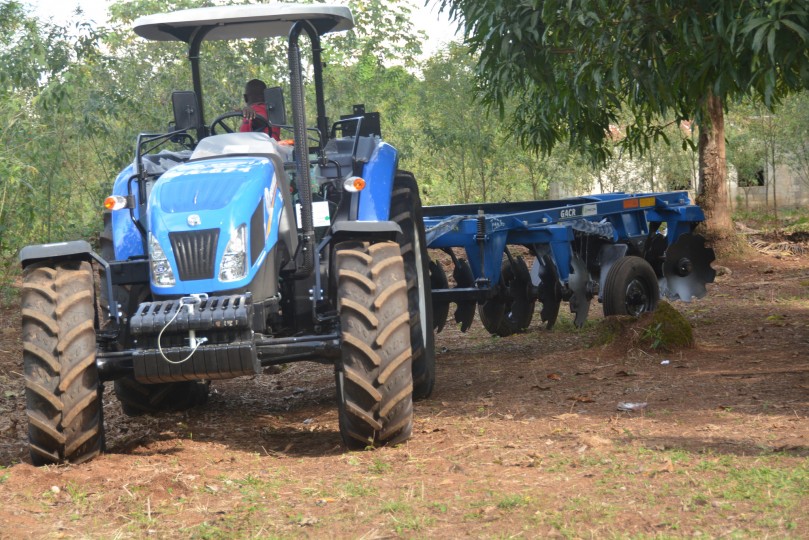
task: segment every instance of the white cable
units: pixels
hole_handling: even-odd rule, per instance
[[[189,314],[193,313],[193,307],[194,302],[184,303],[185,298],[180,298],[180,306],[171,319],[161,330],[158,335],[158,349],[161,356],[165,361],[171,364],[181,364],[190,359],[199,347],[199,346],[208,341],[208,338],[203,337],[198,340],[197,339],[195,344],[192,343],[193,348],[189,355],[183,359],[178,361],[174,361],[167,358],[162,349],[161,340],[163,332],[172,324],[179,314],[183,307],[188,306],[188,310]],[[199,300],[199,298],[195,298],[194,300]]]

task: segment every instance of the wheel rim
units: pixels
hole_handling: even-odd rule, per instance
[[[627,285],[625,295],[625,304],[627,313],[633,316],[637,316],[651,309],[651,292],[647,283],[643,280],[639,278],[633,278]]]

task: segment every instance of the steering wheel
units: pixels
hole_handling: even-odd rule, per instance
[[[217,125],[221,126],[224,131],[228,133],[233,133],[235,130],[230,127],[224,122],[226,119],[238,117],[243,119],[243,115],[242,111],[232,111],[219,116],[213,120],[210,126],[210,133],[213,135],[217,134],[216,129]],[[259,124],[259,128],[255,128],[251,131],[258,132],[262,132],[265,130],[271,130],[271,125],[267,119],[260,114],[256,114],[253,120]]]

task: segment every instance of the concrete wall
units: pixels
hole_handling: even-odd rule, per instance
[[[766,176],[768,185],[763,186],[743,187],[738,187],[735,173],[729,166],[730,194],[731,207],[736,210],[773,208],[773,200],[772,169],[768,170]],[[809,188],[788,166],[777,166],[775,177],[775,189],[778,208],[796,208],[809,206]]]
[[[737,181],[737,174],[732,164],[728,162],[729,199],[732,210],[755,210],[773,207],[772,169],[768,170],[766,174],[767,186],[739,187]],[[800,179],[787,165],[777,166],[775,177],[778,208],[790,208],[809,207],[809,186]],[[618,170],[614,177],[619,178],[606,185],[614,189],[629,192],[648,191],[648,186],[644,186],[639,170],[632,168],[632,162],[624,169]],[[549,200],[590,194],[599,192],[599,183],[595,177],[590,179],[592,189],[579,191],[559,182],[551,182],[549,186]],[[692,202],[695,201],[694,193],[689,190]],[[697,179],[692,179],[692,185],[696,185]]]

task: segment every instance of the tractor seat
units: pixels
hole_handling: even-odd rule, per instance
[[[190,161],[233,155],[271,156],[277,156],[282,162],[289,161],[293,149],[289,146],[281,145],[264,133],[247,132],[243,133],[231,133],[216,135],[205,138],[200,141],[190,157]]]
[[[179,151],[175,152],[166,150],[154,154],[147,154],[142,156],[142,161],[145,172],[149,175],[153,175],[157,176],[161,175],[170,169],[180,164],[188,161],[191,155],[191,151],[187,150]]]

